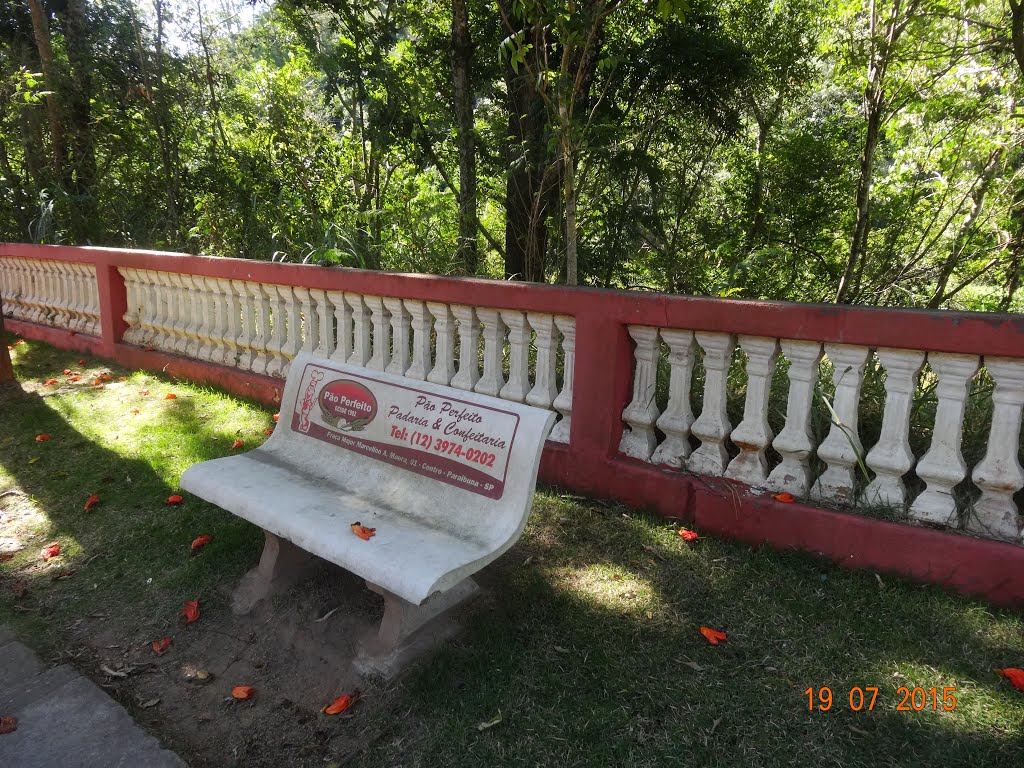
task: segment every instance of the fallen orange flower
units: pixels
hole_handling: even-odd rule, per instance
[[[208,544],[211,540],[211,536],[207,534],[203,534],[198,537],[192,541],[191,546],[191,551],[194,551]]]
[[[330,715],[334,715],[342,713],[351,707],[360,697],[360,692],[358,688],[351,694],[346,694],[337,698],[330,704],[323,707],[320,712]]]
[[[48,545],[41,550],[41,555],[42,559],[47,560],[60,556],[61,552],[61,547],[59,543],[55,542]]]
[[[238,449],[242,447],[243,447],[243,442],[241,440],[235,439],[231,446],[232,451],[233,450]]]
[[[66,368],[67,369],[63,369],[62,374],[66,376],[71,374],[72,372],[71,370]]]
[[[250,686],[234,686],[231,692],[233,698],[240,700],[246,700],[251,698],[256,692],[254,687]]]
[[[191,623],[198,619],[200,615],[199,604],[198,600],[185,601],[184,606],[179,615],[181,621],[186,624]]]
[[[16,554],[13,552],[5,552],[0,554],[0,562],[4,562],[12,560]]]
[[[84,506],[84,510],[88,511],[100,501],[100,497],[95,494],[91,494],[88,498]]]
[[[694,541],[699,538],[699,535],[694,531],[684,528],[678,530],[678,535],[685,541],[690,542]]]
[[[131,408],[130,413],[134,415],[138,415],[140,413],[140,409],[136,408]]]
[[[773,495],[772,498],[780,502],[787,503],[791,503],[795,501],[795,498],[793,494],[786,492]]]
[[[118,381],[121,382],[127,381],[127,377],[123,376],[119,377],[118,376]]]
[[[109,382],[113,380],[113,379],[112,375],[108,374],[103,374],[99,377],[102,381],[107,382]]]
[[[44,382],[44,386],[50,386],[58,383],[58,380],[54,378],[50,378]]]
[[[358,521],[350,525],[353,532],[360,538],[367,541],[375,535],[375,528],[365,527]]]
[[[82,377],[78,374],[76,374],[69,377],[68,376],[68,381],[71,382],[75,382],[79,381]]]
[[[170,400],[172,399],[176,399],[176,394],[172,392],[168,392],[165,396],[165,399]]]
[[[142,389],[144,390],[140,390],[140,395],[145,396],[147,396],[149,393],[149,389]]]
[[[171,495],[166,500],[168,504],[179,504],[183,501],[183,497],[179,495]]]
[[[5,735],[16,731],[18,722],[16,717],[7,715],[3,716],[0,716],[0,735]]]
[[[36,436],[36,442],[42,442],[47,441],[51,439],[49,434],[44,433]]]
[[[85,365],[87,364],[87,360],[85,359],[81,359],[77,362],[81,365]]]
[[[1003,669],[997,669],[996,672],[1010,681],[1013,686],[1020,690],[1024,691],[1024,670],[1017,668],[1005,668]]]
[[[267,436],[271,436],[272,435],[274,431],[272,428],[269,428],[264,430],[264,434]]]
[[[700,626],[700,632],[710,644],[717,645],[721,642],[727,639],[727,634],[704,626]]]
[[[280,414],[279,413],[275,413],[272,417],[274,422],[278,422]]]
[[[153,651],[158,655],[161,655],[168,649],[172,642],[172,637],[165,637],[158,640],[153,641],[152,646]]]

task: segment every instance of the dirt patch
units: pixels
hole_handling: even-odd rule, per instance
[[[360,752],[382,735],[365,724],[387,727],[391,717],[374,714],[388,707],[400,685],[361,677],[351,669],[360,637],[375,630],[382,611],[382,601],[351,574],[325,563],[306,581],[243,618],[231,615],[227,586],[222,594],[203,603],[201,619],[187,626],[159,619],[141,627],[112,616],[96,614],[77,623],[70,633],[70,659],[125,706],[138,722],[193,766],[324,766]],[[335,716],[322,715],[319,710],[340,695],[361,688],[363,697],[349,712]],[[231,699],[232,686],[252,685],[257,691],[249,702]],[[160,657],[153,652],[151,642],[165,636],[174,637],[170,648]]]

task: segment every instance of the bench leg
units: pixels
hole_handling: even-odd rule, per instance
[[[233,595],[232,610],[235,615],[243,615],[249,613],[258,602],[269,596],[271,592],[289,588],[299,581],[306,573],[315,560],[314,556],[291,543],[265,530],[265,545],[258,565],[245,574]]]
[[[478,593],[480,589],[472,579],[468,578],[445,592],[436,594],[420,605],[414,605],[377,585],[367,582],[368,588],[384,597],[385,609],[378,634],[378,639],[381,650],[391,651],[397,648],[414,633],[428,622],[464,602]]]

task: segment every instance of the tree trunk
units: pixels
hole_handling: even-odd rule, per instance
[[[459,222],[458,256],[466,273],[472,275],[476,273],[478,259],[477,236],[477,194],[473,99],[471,80],[472,45],[469,31],[468,14],[465,0],[452,0],[452,26],[451,30],[454,109],[456,118],[459,159],[459,186],[458,190]]]
[[[576,220],[577,197],[575,161],[571,139],[570,126],[566,125],[563,129],[563,176],[565,231],[566,265],[566,285],[578,285],[578,259],[577,248],[578,236]]]
[[[64,162],[63,131],[60,117],[59,104],[56,97],[57,85],[48,21],[40,0],[28,0],[31,16],[34,36],[46,88],[49,92],[46,97],[46,108],[51,137],[51,163],[54,183],[61,184]]]
[[[95,199],[93,194],[97,172],[91,120],[91,53],[86,14],[86,0],[68,0],[63,15],[63,30],[71,71],[71,83],[67,93],[68,116],[71,129],[71,162],[73,174],[71,188],[76,197],[76,214],[73,218],[72,226],[73,236],[78,244],[94,242],[101,231],[96,213]]]

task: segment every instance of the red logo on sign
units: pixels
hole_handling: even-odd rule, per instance
[[[319,404],[324,421],[330,425],[345,431],[361,431],[376,417],[378,407],[376,399],[370,390],[362,384],[353,380],[341,379],[332,382],[324,386],[319,395]]]

